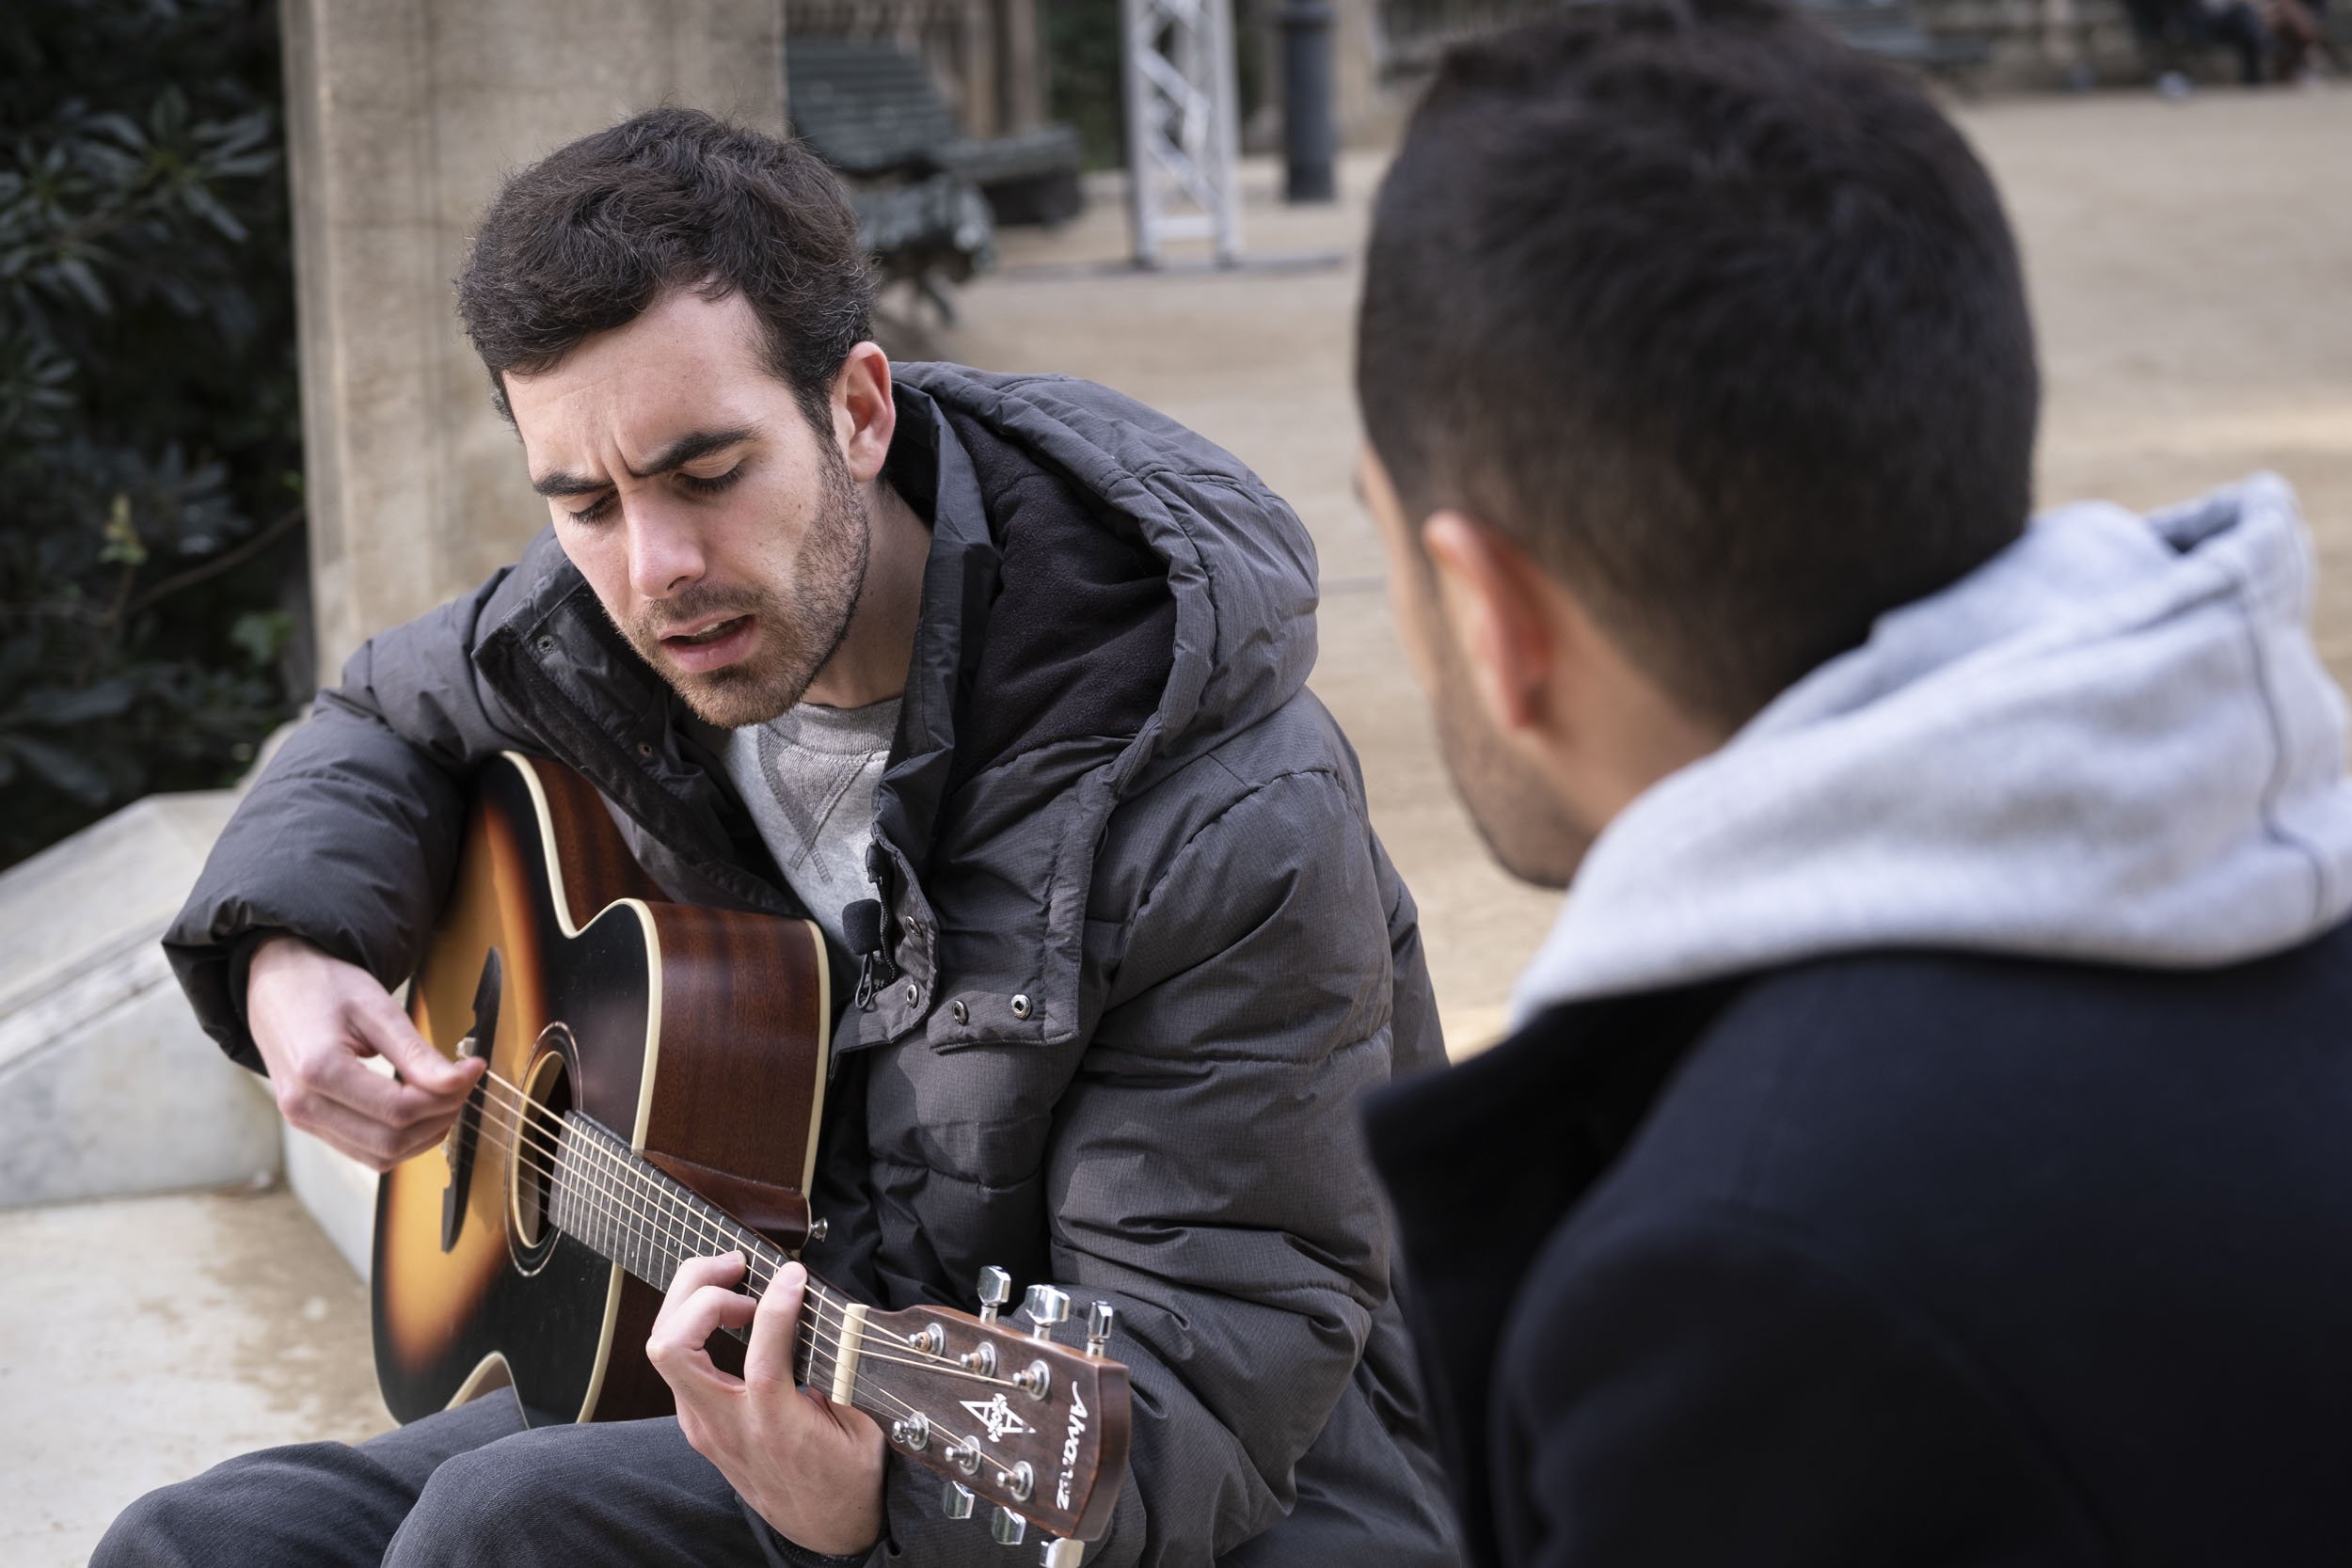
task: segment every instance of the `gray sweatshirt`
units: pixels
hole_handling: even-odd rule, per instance
[[[2300,944],[2352,911],[2352,788],[2345,780],[2344,704],[2309,638],[2313,559],[2291,490],[2276,476],[2262,475],[2145,518],[2104,502],[2069,506],[2035,519],[2018,543],[1950,589],[1883,616],[1865,644],[1829,662],[1785,692],[1721,749],[1647,789],[1599,835],[1513,1002],[1518,1021],[1560,1001],[1661,988],[1861,949],[1937,948],[2164,967],[2222,966]]]

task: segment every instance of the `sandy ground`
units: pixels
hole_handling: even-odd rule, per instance
[[[2281,471],[2303,492],[2323,563],[2317,619],[2321,643],[2339,677],[2352,676],[2352,90],[2244,94],[2215,89],[2182,106],[2137,95],[1992,103],[1963,110],[1963,122],[1997,172],[2025,241],[2048,378],[2041,488],[2045,503],[2099,495],[2143,506],[2184,497],[2261,467]],[[1449,1037],[1468,1049],[1497,1032],[1510,979],[1549,922],[1553,897],[1514,885],[1489,866],[1450,795],[1386,619],[1376,540],[1347,490],[1356,430],[1347,388],[1354,256],[1377,161],[1354,159],[1338,207],[1293,213],[1276,204],[1271,168],[1250,170],[1249,266],[1233,274],[1184,265],[1153,277],[1124,270],[1120,215],[1104,207],[1058,235],[1008,237],[1000,274],[964,292],[962,326],[921,333],[927,352],[994,368],[1065,370],[1115,384],[1229,444],[1289,498],[1315,534],[1324,565],[1323,654],[1314,683],[1361,752],[1379,829],[1418,898]],[[145,1488],[259,1443],[365,1433],[386,1423],[371,1382],[365,1295],[283,1192],[89,1205],[0,1215],[0,1564],[48,1568],[81,1562],[112,1513]]]

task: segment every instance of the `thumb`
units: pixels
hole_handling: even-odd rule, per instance
[[[377,1005],[359,1009],[359,1031],[365,1043],[393,1065],[404,1081],[435,1095],[454,1095],[469,1088],[485,1066],[481,1058],[453,1062],[420,1035],[409,1020],[387,993]]]

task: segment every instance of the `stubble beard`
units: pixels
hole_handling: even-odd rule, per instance
[[[633,645],[705,723],[734,730],[772,720],[796,705],[845,640],[864,591],[870,553],[870,523],[864,504],[837,450],[820,442],[824,486],[796,557],[787,591],[693,587],[622,628]],[[714,672],[695,673],[679,671],[660,644],[665,631],[712,615],[755,616],[761,639],[750,656]]]
[[[1434,686],[1430,696],[1442,758],[1454,785],[1489,853],[1512,876],[1540,887],[1567,888],[1596,835],[1579,821],[1537,769],[1509,748],[1489,723],[1471,683],[1446,638],[1432,638]],[[1424,612],[1435,613],[1435,605],[1423,604]]]

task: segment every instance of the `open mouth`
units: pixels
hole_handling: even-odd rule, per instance
[[[689,633],[666,635],[660,641],[672,665],[689,673],[709,673],[732,663],[751,651],[757,625],[754,615],[742,614],[720,620]]]
[[[748,620],[748,616],[738,616],[714,624],[708,627],[689,636],[667,636],[662,640],[667,643],[677,646],[702,646],[721,641],[741,627]]]

